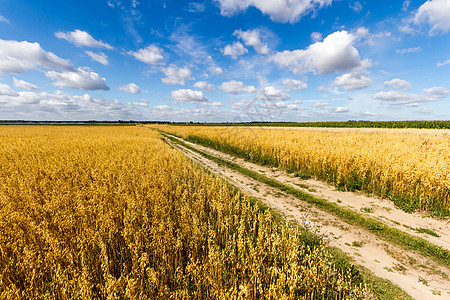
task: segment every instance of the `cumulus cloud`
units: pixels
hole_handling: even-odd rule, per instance
[[[145,48],[139,50],[135,52],[133,51],[129,51],[126,53],[134,57],[138,60],[147,64],[158,64],[163,58],[161,49],[154,45],[150,45]]]
[[[330,107],[330,104],[326,102],[316,102],[313,106],[314,108],[323,109],[327,109],[325,108]]]
[[[298,90],[307,88],[307,84],[304,82],[300,80],[290,79],[285,79],[282,81],[282,85],[286,88],[290,90]]]
[[[317,42],[321,41],[322,39],[322,34],[319,32],[312,32],[311,35],[311,39],[314,43]]]
[[[414,24],[427,24],[431,27],[430,34],[433,35],[440,31],[445,34],[450,31],[450,1],[446,0],[429,0],[420,6],[414,18]]]
[[[368,87],[374,81],[367,76],[360,73],[346,73],[340,76],[339,76],[333,81],[333,85],[338,86],[339,86],[345,90],[350,90],[363,89]]]
[[[360,58],[358,51],[353,45],[358,36],[344,30],[330,34],[321,42],[317,42],[309,46],[304,50],[285,51],[274,54],[271,58],[279,67],[289,69],[296,74],[311,72],[321,74],[328,74],[336,72],[345,72],[354,70],[362,66],[363,62]]]
[[[252,46],[255,50],[257,52],[261,54],[269,54],[269,48],[267,44],[262,42],[261,39],[261,34],[259,30],[255,29],[256,30],[246,30],[248,31],[237,30],[234,32],[234,36],[235,35],[242,40],[246,46]]]
[[[3,96],[7,96],[16,97],[20,95],[15,91],[8,86],[10,85],[0,83],[0,95]]]
[[[450,64],[450,59],[444,62],[438,62],[436,65],[439,67],[441,67],[445,65]]]
[[[172,91],[171,94],[172,98],[176,101],[181,102],[193,103],[204,102],[209,102],[209,101],[203,93],[203,92],[198,90],[184,89],[178,89],[180,90]]]
[[[396,52],[398,54],[413,53],[417,53],[422,51],[422,48],[420,47],[413,47],[409,48],[397,49]]]
[[[215,66],[208,68],[208,71],[213,75],[219,75],[223,74],[223,69],[220,67],[213,67]]]
[[[257,99],[266,100],[286,100],[290,99],[290,95],[284,92],[280,89],[277,89],[273,86],[267,86],[262,89],[255,98]]]
[[[99,76],[99,74],[83,68],[79,68],[75,71],[69,72],[64,72],[60,73],[55,71],[49,71],[44,74],[48,77],[56,82],[52,84],[56,86],[72,89],[89,90],[104,90],[106,91],[110,89],[106,83],[106,79]]]
[[[148,103],[144,102],[132,102],[133,105],[141,107],[148,107]]]
[[[106,56],[103,52],[97,53],[95,53],[91,51],[85,51],[86,54],[93,60],[100,63],[100,64],[105,65],[105,66],[109,64],[107,54]]]
[[[240,56],[244,55],[244,54],[248,53],[248,51],[246,47],[245,47],[238,41],[239,42],[234,42],[234,43],[230,45],[226,45],[224,49],[222,49],[222,53],[225,55],[231,56],[231,58],[236,59]]]
[[[196,87],[208,92],[214,91],[216,88],[216,86],[215,85],[210,83],[206,81],[199,81],[194,84],[194,87]]]
[[[117,100],[93,97],[87,94],[79,96],[66,93],[59,90],[54,91],[56,92],[51,93],[43,91],[39,92],[30,91],[18,92],[19,95],[15,97],[7,96],[0,96],[0,118],[26,119],[43,120],[111,120],[149,119],[143,113],[142,109],[137,109],[132,103],[123,103]]]
[[[165,78],[161,78],[161,81],[166,84],[171,85],[179,84],[180,85],[185,85],[185,81],[193,79],[191,70],[187,67],[180,68],[173,64],[166,68],[162,68],[161,70],[166,76]]]
[[[216,108],[223,107],[224,105],[220,102],[216,101],[214,102],[202,102],[201,105],[204,106],[208,106]]]
[[[391,87],[395,89],[404,89],[408,90],[412,88],[412,84],[408,81],[397,78],[395,78],[389,81],[385,81],[384,84],[385,87]]]
[[[230,80],[232,81],[224,82],[222,83],[219,88],[228,93],[236,94],[247,93],[253,93],[257,92],[257,89],[253,86],[245,86],[243,82],[234,80]]]
[[[130,84],[124,85],[118,88],[118,90],[129,93],[136,94],[142,93],[140,87],[133,83],[128,83]]]
[[[218,2],[222,15],[227,16],[231,16],[245,10],[249,7],[252,6],[260,10],[263,14],[268,15],[272,21],[287,23],[286,22],[294,23],[300,20],[301,17],[315,10],[331,4],[332,0],[280,0],[276,1],[270,0],[215,0]]]
[[[37,90],[40,88],[37,86],[22,80],[16,79],[14,76],[13,81],[13,83],[15,87],[17,87],[28,90]]]
[[[349,108],[347,107],[336,107],[335,109],[335,113],[336,112],[340,113],[349,112]]]
[[[392,105],[412,105],[420,103],[439,101],[446,97],[450,95],[450,90],[442,87],[432,87],[434,88],[423,89],[423,94],[411,94],[405,93],[401,91],[396,90],[386,91],[379,92],[373,95],[373,98]]]
[[[10,73],[19,74],[27,71],[33,69],[43,68],[48,69],[55,69],[69,71],[74,70],[69,60],[63,59],[50,52],[44,51],[38,43],[32,43],[24,41],[21,42],[9,40],[0,40],[0,73]]]
[[[76,30],[69,32],[57,32],[56,31],[55,36],[61,39],[64,39],[73,44],[79,47],[86,46],[84,47],[98,48],[113,49],[113,47],[108,44],[101,41],[98,41],[93,38],[88,32],[76,29]]]

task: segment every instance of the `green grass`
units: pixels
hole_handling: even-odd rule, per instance
[[[450,129],[450,120],[430,120],[422,121],[412,120],[410,121],[347,121],[335,122],[331,121],[327,122],[253,122],[231,123],[194,123],[190,124],[186,123],[175,123],[176,125],[195,126],[236,126],[259,127],[316,127],[339,128],[409,128],[432,129]]]
[[[400,230],[390,227],[379,221],[371,217],[365,216],[346,208],[340,206],[335,203],[329,202],[323,199],[318,198],[258,173],[240,166],[232,162],[227,161],[200,151],[190,146],[185,143],[166,134],[163,134],[168,138],[174,142],[181,145],[186,148],[198,153],[206,158],[222,164],[247,176],[292,195],[325,211],[327,211],[339,217],[346,222],[352,225],[357,225],[369,230],[379,237],[386,241],[395,243],[408,250],[414,250],[448,267],[450,266],[450,252],[443,248],[435,245],[421,238],[412,236]]]
[[[362,266],[352,264],[352,258],[340,249],[334,247],[326,246],[326,250],[329,252],[331,261],[341,270],[348,270],[352,277],[352,281],[356,284],[366,284],[369,289],[381,300],[395,299],[400,300],[407,300],[414,299],[399,287],[390,281],[376,276],[368,269]],[[323,237],[312,231],[301,224],[291,222],[289,226],[294,226],[301,230],[303,243],[314,247],[322,244]],[[277,223],[285,223],[285,217],[280,213],[267,206],[261,199],[254,197],[248,197],[251,203],[256,205],[262,212],[269,210]],[[218,159],[196,149],[191,147],[185,143],[165,134],[160,132],[174,143],[178,144],[188,149],[196,152],[207,158],[215,161],[219,164],[228,166],[233,163]],[[239,192],[238,188],[228,183],[229,187]],[[362,246],[358,243],[354,242],[355,247]],[[206,172],[211,173],[208,169],[204,168]]]
[[[402,225],[406,228],[413,230],[417,232],[423,233],[427,233],[428,234],[436,237],[440,237],[441,236],[432,230],[427,228],[414,228],[407,225]]]
[[[355,270],[357,270],[370,290],[376,295],[378,299],[383,300],[388,300],[392,299],[401,300],[410,300],[415,298],[410,296],[404,291],[396,285],[390,281],[376,276],[368,269],[362,266],[355,265]],[[328,250],[331,252],[335,259],[344,263],[347,263],[352,260],[348,255],[341,250],[337,248],[332,247],[328,247]]]
[[[366,174],[362,179],[354,172],[346,177],[341,177],[338,181],[337,170],[333,168],[329,168],[313,175],[320,179],[329,183],[335,185],[336,189],[342,191],[354,191],[359,190],[369,194],[374,194],[378,196],[383,195],[392,201],[398,207],[406,212],[410,213],[416,210],[424,210],[429,212],[431,216],[437,216],[441,217],[450,216],[450,210],[442,205],[443,202],[437,198],[430,198],[426,207],[421,207],[419,197],[412,195],[404,195],[392,192],[390,186],[386,186],[387,194],[379,187],[369,185],[370,179],[370,174]],[[231,145],[214,141],[206,138],[193,135],[189,135],[184,140],[207,147],[235,156],[245,159],[256,164],[279,168],[279,163],[277,158],[257,153],[252,154],[243,150],[238,147]],[[308,179],[311,173],[306,166],[298,166],[299,170],[295,170],[290,166],[287,171],[296,172],[304,176],[302,179]]]

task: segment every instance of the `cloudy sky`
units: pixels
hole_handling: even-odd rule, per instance
[[[0,119],[43,120],[149,120],[231,122],[244,121],[286,121],[450,119],[450,0],[413,1],[331,0],[72,0],[63,1],[42,0],[0,1]]]

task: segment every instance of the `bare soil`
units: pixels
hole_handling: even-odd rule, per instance
[[[349,255],[355,263],[363,266],[370,270],[377,276],[390,280],[416,299],[450,299],[450,270],[444,266],[439,265],[430,259],[424,257],[414,251],[407,251],[399,246],[382,240],[366,229],[356,226],[350,225],[332,214],[325,212],[294,197],[223,166],[179,145],[171,144],[187,156],[203,166],[224,178],[248,195],[261,199],[264,203],[290,220],[294,220],[314,230],[323,235],[330,246],[337,247]],[[420,214],[408,214],[395,207],[391,201],[368,196],[358,193],[337,191],[334,187],[314,179],[302,180],[281,170],[257,165],[206,147],[184,141],[192,147],[217,157],[228,160],[315,196],[338,204],[363,214],[368,214],[393,227],[423,238],[446,249],[450,249],[450,233],[448,220],[430,218]],[[413,230],[419,228],[427,228],[437,233],[439,237]]]

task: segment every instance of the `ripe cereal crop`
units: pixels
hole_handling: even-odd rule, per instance
[[[223,180],[208,173],[162,141],[158,133],[142,127],[36,126],[8,126],[0,130],[0,299],[266,299],[345,299],[370,297],[371,293],[363,287],[361,280],[350,266],[337,266],[321,240],[310,233],[275,220],[268,211],[262,211],[246,197],[231,187]]]
[[[398,206],[406,211],[421,210],[448,217],[450,206],[450,134],[449,130],[383,129],[294,128],[269,128],[218,127],[208,126],[177,126],[157,125],[158,129],[172,133],[192,141],[224,151],[263,164],[280,167],[301,174],[310,174],[333,184],[339,189],[352,191],[360,190],[393,200]]]

